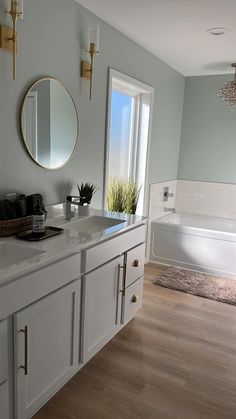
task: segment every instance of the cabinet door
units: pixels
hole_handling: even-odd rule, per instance
[[[16,419],[22,419],[31,418],[36,411],[40,409],[75,373],[78,369],[79,343],[79,327],[80,317],[79,313],[80,299],[80,280],[79,280],[59,290],[16,314],[14,319],[15,327],[15,367]]]
[[[9,388],[8,365],[8,331],[7,320],[0,322],[0,419],[7,419],[10,417],[9,406]]]
[[[8,419],[10,418],[9,405],[9,389],[8,382],[4,382],[6,383],[0,384],[0,419]]]
[[[8,381],[8,333],[7,320],[5,320],[0,322],[0,385],[7,381]]]
[[[84,335],[83,344],[83,362],[86,362],[93,356],[117,333],[120,328],[121,298],[121,294],[120,290],[121,286],[121,267],[123,264],[123,257],[119,257],[96,270],[88,274],[83,278],[84,284],[83,288],[84,292],[84,308],[83,313],[84,319],[83,326]]]

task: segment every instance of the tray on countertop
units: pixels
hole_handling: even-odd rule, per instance
[[[40,237],[35,237],[33,234],[32,230],[28,231],[21,232],[16,235],[17,238],[22,240],[29,241],[41,241],[60,234],[65,230],[62,228],[56,227],[46,226],[44,235]]]

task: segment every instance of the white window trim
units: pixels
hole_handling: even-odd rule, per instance
[[[130,92],[130,84],[135,85],[133,93],[135,95],[146,93],[150,95],[150,114],[149,121],[148,138],[147,151],[146,166],[144,188],[144,199],[143,214],[148,215],[149,186],[148,181],[150,154],[151,137],[151,133],[153,114],[154,92],[154,88],[136,79],[114,69],[110,68],[109,69],[108,77],[107,104],[106,132],[105,151],[104,171],[103,192],[103,209],[106,209],[107,205],[106,201],[108,189],[108,175],[109,153],[109,142],[111,114],[111,93],[113,85],[113,80],[114,78],[122,80],[122,85],[127,84],[127,93]],[[117,88],[120,92],[119,85],[118,84]],[[125,93],[124,89],[121,90]]]

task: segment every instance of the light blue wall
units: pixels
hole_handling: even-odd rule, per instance
[[[229,183],[236,183],[236,109],[231,109],[216,95],[216,91],[230,80],[232,80],[232,75],[190,77],[186,79],[181,143],[178,173],[178,179],[205,181]]]
[[[95,206],[101,206],[102,194],[106,117],[107,82],[108,68],[112,67],[155,87],[155,92],[149,173],[149,183],[177,178],[178,159],[185,78],[178,73],[117,31],[80,6],[73,0],[24,0],[24,21],[18,23],[19,43],[17,65],[17,81],[12,81],[12,58],[10,54],[0,51],[0,90],[1,94],[0,109],[0,194],[12,191],[30,193],[38,191],[45,195],[47,203],[61,202],[76,183],[83,181],[94,182],[101,188],[94,201]],[[80,124],[79,142],[73,157],[63,169],[48,171],[36,165],[29,157],[24,149],[21,139],[18,120],[21,102],[25,92],[31,83],[44,76],[51,76],[60,79],[72,94],[78,108]],[[80,78],[80,61],[86,42],[87,26],[100,25],[101,53],[95,60],[95,71],[93,99],[91,103],[88,98],[88,83]],[[1,14],[0,23],[4,23],[6,18]]]

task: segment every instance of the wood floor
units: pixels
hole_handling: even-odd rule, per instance
[[[146,266],[144,307],[133,320],[99,353],[33,418],[36,419],[236,419],[236,307],[157,287],[152,284],[152,280],[161,270],[150,264]]]

